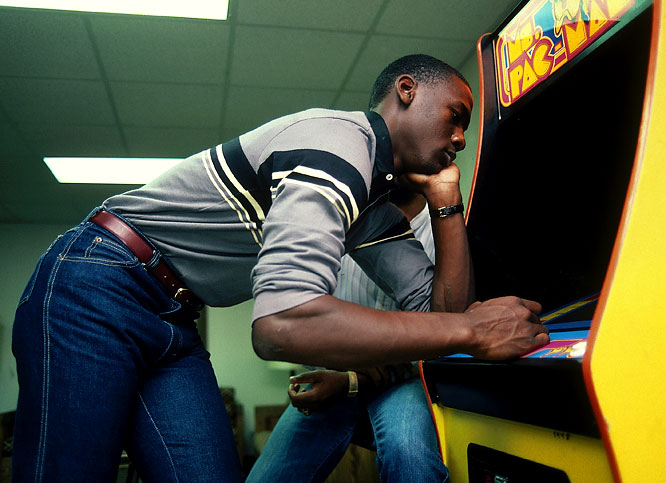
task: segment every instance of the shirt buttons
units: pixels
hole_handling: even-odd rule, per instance
[[[386,175],[385,179],[388,181],[392,181],[394,177],[394,175],[389,173],[389,174]]]

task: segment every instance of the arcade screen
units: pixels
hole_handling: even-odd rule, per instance
[[[503,79],[495,74],[502,69],[494,55],[492,64],[484,61],[484,70],[492,69],[495,83],[485,88],[486,103],[493,102],[493,109],[485,108],[484,133],[467,223],[477,286],[477,298],[481,300],[504,295],[515,295],[539,301],[547,312],[600,291],[606,274],[621,216],[636,151],[645,87],[653,8],[624,0],[628,7],[615,15],[623,21],[611,19],[592,37],[593,20],[577,24],[569,23],[569,34],[589,35],[588,44],[544,79],[539,78],[538,56],[544,56],[548,47],[568,48],[566,25],[547,33],[536,28],[537,14],[556,15],[555,5],[562,1],[528,1],[523,8],[532,19],[519,29],[532,28],[522,54],[525,58],[532,54],[533,66],[525,62],[519,71],[512,71]],[[602,1],[581,0],[577,14],[583,20],[593,4],[606,4]],[[509,22],[491,39],[495,53],[502,39],[499,35]],[[561,43],[545,42],[548,35]],[[506,48],[522,49],[514,43]],[[558,57],[549,57],[552,66]],[[508,101],[503,97],[513,95]]]

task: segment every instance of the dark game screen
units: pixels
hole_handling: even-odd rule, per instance
[[[481,300],[504,295],[515,295],[539,301],[548,312],[601,289],[613,248],[634,160],[642,109],[651,26],[651,10],[649,8],[611,38],[548,81],[532,94],[522,99],[499,119],[493,119],[491,140],[484,143],[468,218],[468,229],[477,285],[477,298]]]

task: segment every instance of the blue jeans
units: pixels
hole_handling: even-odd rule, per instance
[[[290,405],[279,420],[264,449],[249,474],[248,483],[276,482],[323,482],[343,456],[348,445],[353,442],[377,451],[377,465],[383,482],[416,482],[420,483],[437,482],[448,482],[448,471],[443,463],[438,449],[434,426],[420,381],[414,378],[372,397],[340,398],[325,409],[315,410],[307,417]]]
[[[196,314],[169,297],[163,288],[129,250],[106,230],[86,221],[57,239],[40,259],[19,303],[14,324],[12,346],[17,362],[19,389],[13,457],[13,482],[114,482],[122,449],[126,449],[143,481],[167,482],[242,481],[243,477],[230,426],[209,358],[197,331]]]

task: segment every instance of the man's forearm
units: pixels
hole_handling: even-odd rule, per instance
[[[432,286],[431,311],[462,312],[473,302],[475,297],[472,265],[463,213],[458,213],[441,218],[431,214],[431,222],[435,246],[435,273]],[[452,185],[448,188],[430,196],[428,202],[431,210],[446,206],[453,206],[463,203],[458,184]]]
[[[517,357],[548,343],[547,329],[539,322],[537,315],[541,308],[538,303],[514,297],[506,297],[475,303],[463,313],[421,312],[395,312],[376,310],[340,300],[328,295],[323,295],[297,307],[256,320],[253,326],[253,343],[256,353],[264,359],[280,360],[339,369],[405,362],[461,352],[482,358],[495,360]]]
[[[416,360],[435,357],[442,354],[444,350],[453,351],[462,350],[471,339],[471,334],[462,314],[437,314],[414,312],[391,312],[372,309],[340,300],[334,297],[325,295],[285,312],[258,319],[253,325],[253,342],[257,353],[261,358],[283,360],[337,369],[345,369]]]

